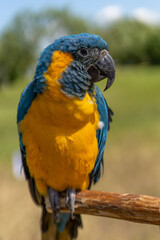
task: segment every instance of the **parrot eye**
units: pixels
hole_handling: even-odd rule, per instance
[[[80,56],[85,57],[89,54],[88,53],[87,49],[83,48],[79,50],[78,53]]]

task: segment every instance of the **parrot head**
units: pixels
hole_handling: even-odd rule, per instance
[[[36,70],[35,79],[37,82],[37,91],[42,92],[47,85],[45,77],[46,73],[54,61],[60,61],[59,65],[55,65],[60,68],[62,67],[62,62],[66,62],[64,57],[68,58],[69,55],[71,60],[70,60],[65,69],[61,74],[58,81],[61,86],[61,91],[67,95],[68,97],[72,97],[76,96],[82,100],[86,93],[87,92],[92,95],[94,91],[94,83],[102,80],[107,78],[107,83],[104,91],[110,87],[113,83],[115,78],[115,65],[113,59],[109,53],[109,49],[107,44],[102,38],[97,35],[85,33],[81,33],[83,34],[68,36],[64,36],[56,40],[43,51],[39,60]],[[63,52],[63,58],[57,57],[56,60],[53,56],[57,54],[57,52],[61,56]],[[51,69],[55,72],[55,66]]]

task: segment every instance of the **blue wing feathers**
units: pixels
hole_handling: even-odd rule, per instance
[[[102,129],[98,129],[97,131],[97,135],[98,147],[99,150],[95,165],[93,170],[90,175],[90,183],[96,183],[99,179],[101,172],[101,171],[103,164],[103,153],[104,153],[107,136],[107,132],[109,127],[109,122],[108,107],[105,98],[97,86],[96,88],[96,95],[95,95],[97,106],[98,111],[100,115],[100,122],[101,120],[104,124],[104,126]]]
[[[37,95],[36,91],[35,93],[35,87],[36,83],[35,81],[31,81],[24,90],[21,95],[20,101],[18,106],[17,117],[17,124],[24,119],[25,116],[33,101]],[[26,161],[26,154],[25,147],[22,141],[22,136],[18,128],[19,139],[21,154],[22,158],[22,162],[25,175],[27,180],[28,180],[30,192],[36,204],[42,204],[42,199],[37,192],[34,178],[31,177],[30,174]]]
[[[17,124],[24,119],[25,116],[32,103],[32,102],[36,96],[37,95],[34,91],[35,85],[35,81],[31,81],[24,90],[21,95],[20,101],[18,106],[17,115]],[[26,156],[25,147],[22,141],[22,137],[21,134],[18,128],[19,140],[21,153],[22,157],[22,161],[25,174],[26,178],[29,179],[30,177],[29,171],[26,162]]]
[[[21,98],[18,106],[17,117],[17,123],[19,123],[25,116],[25,115],[30,107],[32,103],[32,102],[36,96],[37,95],[34,91],[35,85],[35,81],[31,81],[33,82],[30,82],[24,90],[21,95]]]

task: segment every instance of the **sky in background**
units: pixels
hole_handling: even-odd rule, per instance
[[[36,11],[50,7],[62,8],[66,7],[76,14],[78,14],[81,16],[97,22],[97,23],[102,24],[117,20],[124,16],[131,17],[135,18],[150,24],[155,24],[160,23],[160,0],[133,0],[135,1],[123,0],[120,1],[116,0],[13,0],[3,0],[5,1],[0,0],[1,1],[0,6],[0,31],[2,31],[9,23],[17,13],[22,11],[26,9],[30,9]]]

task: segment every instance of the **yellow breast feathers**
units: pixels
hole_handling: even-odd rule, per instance
[[[36,96],[25,117],[20,123],[19,127],[25,147],[27,159],[27,163],[31,176],[35,178],[36,185],[39,192],[44,195],[47,194],[47,185],[58,191],[62,191],[68,188],[71,188],[83,190],[89,187],[89,174],[94,167],[98,152],[98,145],[96,137],[96,131],[98,127],[99,116],[95,99],[90,97],[88,93],[86,95],[83,100],[76,98],[70,98],[60,91],[60,85],[57,80],[68,66],[73,60],[72,56],[68,53],[64,53],[60,51],[56,51],[53,55],[51,64],[45,76],[47,85],[45,92]]]

